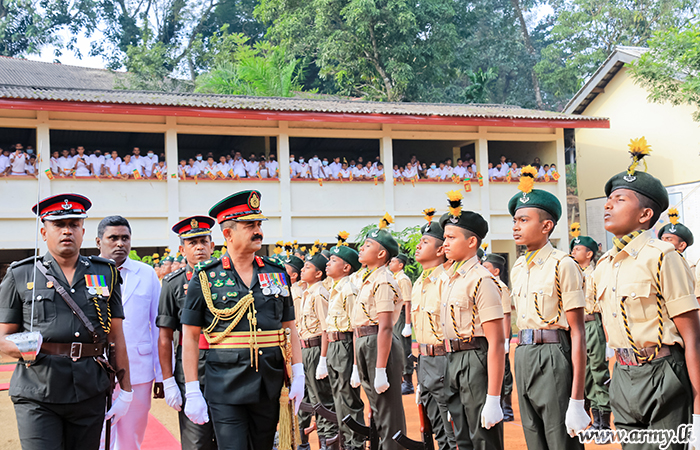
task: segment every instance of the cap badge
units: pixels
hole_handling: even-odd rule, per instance
[[[190,222],[190,225],[192,229],[200,228],[199,227],[199,223],[196,219],[192,219]]]
[[[630,183],[636,181],[636,176],[630,175],[626,175],[622,178],[626,181]]]
[[[581,243],[580,242],[580,239],[578,238],[576,238],[574,242],[577,244]]]
[[[70,202],[66,199],[65,198],[63,206],[61,207],[65,210],[68,210],[72,208],[73,207],[72,203],[68,203]]]
[[[249,199],[249,205],[251,209],[258,209],[260,206],[260,200],[259,196],[255,193],[252,193]]]
[[[337,247],[336,246],[333,250],[333,252],[337,254],[338,253],[340,252],[340,249]]]
[[[427,224],[425,228],[425,230],[426,232],[430,231],[430,224]]]
[[[371,233],[371,237],[372,237],[376,238],[378,235],[378,231],[374,230],[376,231],[374,231]]]
[[[669,227],[669,231],[672,233],[675,233],[677,230],[675,224],[672,224],[670,228]]]
[[[522,203],[526,203],[529,202],[530,198],[524,193],[522,197],[518,200]]]
[[[449,221],[454,224],[458,223],[459,221],[459,219],[458,218],[454,216],[450,216]]]

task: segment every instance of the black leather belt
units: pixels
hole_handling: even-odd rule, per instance
[[[343,332],[335,331],[333,332],[327,332],[327,334],[328,342],[345,341],[351,341],[353,337],[353,332]]]
[[[373,335],[377,335],[379,330],[379,329],[378,325],[369,325],[371,326],[366,326],[356,327],[354,330],[355,337],[359,338],[360,337],[368,336]]]
[[[462,351],[473,350],[481,348],[481,343],[487,339],[484,337],[475,337],[468,341],[457,339],[445,339],[445,350],[450,353],[458,352]]]
[[[301,347],[304,348],[320,347],[322,342],[322,340],[320,336],[316,336],[306,340],[302,339],[301,342]]]
[[[82,358],[101,356],[104,354],[105,344],[101,343],[83,343],[79,342],[67,343],[55,343],[43,342],[41,348],[40,353],[56,356],[69,357],[75,361]]]

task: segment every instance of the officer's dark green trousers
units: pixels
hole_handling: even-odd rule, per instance
[[[568,435],[565,424],[565,418],[571,394],[573,374],[571,360],[571,347],[568,333],[559,331],[560,344],[519,345],[515,350],[514,367],[522,425],[528,450],[568,450],[585,448],[577,438],[572,438]]]
[[[456,444],[455,438],[451,423],[448,419],[448,415],[447,400],[445,388],[445,377],[447,365],[447,356],[420,356],[417,371],[417,376],[420,387],[420,400],[429,419],[440,450],[456,450]]]
[[[185,414],[184,409],[186,400],[185,393],[185,379],[182,364],[181,353],[182,347],[178,346],[176,353],[176,359],[174,375],[182,396],[183,402],[182,409],[178,414],[182,450],[217,450],[214,428],[213,429],[212,420],[202,425],[198,425],[189,420]],[[205,373],[206,351],[200,351],[199,362],[199,374],[198,374],[201,391],[204,392],[205,388]]]
[[[393,334],[399,341],[404,356],[403,363],[403,375],[412,375],[413,371],[414,365],[410,357],[412,354],[412,337],[403,337],[402,332],[405,326],[405,308],[402,308],[400,315],[393,327]]]
[[[305,385],[309,392],[309,400],[312,405],[320,403],[330,410],[335,410],[333,394],[328,377],[321,380],[317,380],[315,375],[321,353],[321,347],[302,348],[302,357],[305,373]],[[316,415],[317,432],[319,437],[328,438],[334,437],[338,433],[338,429],[337,425],[330,422],[319,415]]]
[[[610,379],[610,374],[605,354],[606,350],[606,342],[600,313],[595,315],[596,319],[585,323],[585,331],[587,354],[587,360],[585,376],[585,396],[589,400],[591,408],[605,412],[611,412],[608,386],[604,383]]]
[[[97,450],[100,445],[100,437],[103,426],[106,403],[106,393],[78,403],[62,404],[45,403],[18,397],[12,397],[16,415],[18,429],[22,450]]]
[[[339,421],[350,414],[358,423],[365,424],[363,415],[364,405],[360,395],[360,388],[352,388],[350,381],[354,362],[353,343],[352,339],[345,341],[336,341],[328,344],[327,359],[328,374],[333,395],[336,413]],[[363,447],[364,438],[353,433],[342,421],[339,426],[343,436],[345,449],[355,449]]]
[[[446,377],[447,406],[452,416],[457,447],[461,450],[479,449],[484,450],[503,450],[503,421],[486,430],[481,425],[481,413],[486,399],[488,382],[487,363],[487,341],[484,337],[480,341],[481,347],[477,349],[448,353]]]
[[[363,388],[371,406],[372,414],[377,427],[380,441],[379,450],[403,450],[392,438],[395,433],[399,431],[406,432],[405,416],[403,407],[401,389],[402,373],[404,356],[398,339],[392,335],[392,344],[386,368],[387,378],[391,387],[381,394],[377,394],[374,385],[377,354],[377,335],[358,337],[355,342],[358,369]]]
[[[273,448],[275,434],[279,419],[280,397],[270,400],[266,399],[253,404],[233,405],[217,403],[209,403],[209,408],[211,412],[210,418],[213,422],[219,450],[269,450]]]
[[[677,429],[679,425],[692,423],[691,409],[693,397],[683,350],[678,344],[672,347],[670,356],[653,360],[649,363],[638,366],[625,366],[615,363],[610,389],[610,397],[615,428],[625,430],[656,429]],[[658,444],[625,444],[623,450],[655,450],[659,448]],[[667,448],[674,450],[686,449],[686,444],[674,444]]]

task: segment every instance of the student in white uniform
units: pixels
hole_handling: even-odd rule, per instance
[[[95,175],[102,176],[104,171],[105,160],[105,156],[103,155],[101,150],[98,149],[93,152],[93,154],[88,156],[90,164],[92,165],[92,174]]]
[[[295,156],[294,154],[290,154],[290,177],[293,178],[298,178],[301,171],[301,167],[299,163],[295,160]]]
[[[269,154],[268,160],[265,164],[268,173],[268,177],[273,178],[279,178],[279,164],[276,160],[276,154]]]
[[[28,161],[28,157],[23,148],[22,144],[16,144],[15,151],[9,156],[9,160],[11,169],[10,174],[14,176],[23,175],[27,174],[26,170],[26,166]]]
[[[62,176],[69,176],[74,167],[74,163],[73,158],[69,155],[69,151],[64,149],[62,152],[62,156],[59,159],[59,166]]]
[[[105,165],[107,170],[111,176],[115,177],[118,175],[122,161],[117,152],[112,150],[110,157],[106,158]]]
[[[122,178],[135,178],[134,174],[134,170],[142,169],[142,165],[141,167],[140,164],[133,162],[131,155],[126,154],[123,161],[119,167],[119,171]]]
[[[92,170],[91,158],[85,154],[85,150],[83,146],[78,146],[77,149],[78,152],[73,169],[76,177],[88,177],[92,176],[91,168]]]
[[[440,178],[440,170],[441,169],[437,168],[436,163],[432,162],[426,173],[427,178],[430,180],[434,181],[438,181]]]

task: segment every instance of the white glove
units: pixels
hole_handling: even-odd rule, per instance
[[[182,398],[180,390],[177,385],[174,376],[163,380],[165,400],[168,406],[169,406],[177,411],[181,411],[182,403]]]
[[[185,383],[186,391],[185,415],[194,423],[198,425],[201,425],[209,421],[208,410],[206,402],[200,389],[199,380]]]
[[[503,420],[503,413],[500,404],[500,396],[495,396],[487,395],[486,400],[481,413],[481,424],[484,429],[489,429],[498,423]]]
[[[700,415],[696,414],[693,414],[692,431],[691,437],[690,437],[688,450],[700,450]]]
[[[606,356],[606,360],[611,360],[615,358],[615,353],[614,349],[610,348],[606,342],[605,352]]]
[[[120,390],[118,397],[109,410],[105,416],[105,420],[112,419],[112,425],[116,424],[128,411],[131,403],[133,399],[133,391]]]
[[[387,390],[390,386],[387,376],[386,372],[386,368],[376,368],[375,371],[374,387],[376,392],[379,394],[381,394]]]
[[[303,399],[304,395],[305,383],[305,377],[303,363],[292,364],[292,377],[291,384],[289,392],[289,398],[294,401],[294,410],[295,414],[297,414],[301,403]]]
[[[353,367],[350,381],[351,387],[356,388],[358,388],[361,384],[361,382],[357,365],[353,365]]]
[[[510,353],[509,352],[510,344],[510,339],[508,338],[506,338],[504,342],[504,349],[506,354]]]
[[[571,437],[575,437],[580,432],[587,428],[591,422],[590,417],[586,411],[584,405],[584,400],[577,400],[569,398],[570,399],[566,414],[565,423],[568,433]]]
[[[328,375],[327,364],[327,357],[325,357],[321,356],[318,363],[315,376],[317,380],[325,379]]]
[[[412,335],[412,327],[410,323],[406,323],[404,327],[401,334],[405,337],[411,337]]]
[[[421,388],[419,383],[418,382],[415,388],[415,401],[418,406],[421,403],[420,398],[421,392]]]

